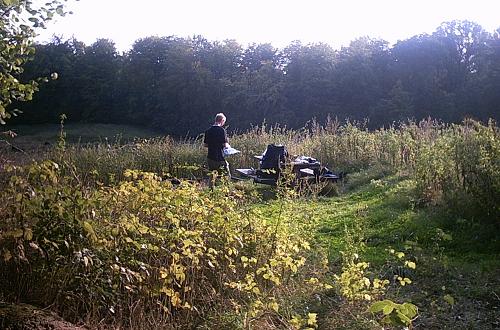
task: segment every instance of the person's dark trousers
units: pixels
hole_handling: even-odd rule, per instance
[[[228,162],[226,160],[218,161],[217,161],[207,158],[207,162],[209,171],[217,171],[220,175],[223,171],[227,175],[229,179],[231,178],[229,166]],[[213,177],[210,173],[209,175],[209,187],[212,188],[214,184]]]

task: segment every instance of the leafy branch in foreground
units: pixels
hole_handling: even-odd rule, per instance
[[[5,125],[5,120],[17,115],[20,111],[16,109],[10,110],[8,108],[14,101],[27,101],[31,100],[33,95],[38,89],[39,83],[48,78],[41,78],[23,82],[19,81],[19,77],[23,71],[23,66],[32,59],[35,52],[33,45],[33,41],[36,35],[36,29],[46,27],[46,23],[52,19],[55,15],[66,15],[63,4],[68,0],[56,0],[48,1],[42,5],[36,4],[36,1],[29,0],[25,1],[15,0],[0,0],[0,123]],[[51,78],[56,79],[57,75],[53,74]]]

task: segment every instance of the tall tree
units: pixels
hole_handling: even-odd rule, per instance
[[[286,108],[294,114],[295,120],[291,122],[292,126],[302,125],[307,121],[314,117],[326,117],[333,109],[335,105],[336,93],[333,82],[333,72],[336,54],[330,46],[325,44],[312,44],[304,46],[299,42],[294,42],[284,49],[281,56],[283,57],[285,79],[284,96],[286,99]]]
[[[443,23],[439,26],[433,35],[448,51],[448,58],[444,65],[446,72],[446,78],[441,81],[441,86],[445,92],[453,94],[455,108],[452,113],[443,113],[443,119],[448,120],[459,120],[474,107],[478,107],[480,100],[480,91],[485,67],[481,59],[486,50],[486,44],[490,35],[479,24],[469,21],[452,21]]]
[[[348,117],[352,119],[363,119],[369,116],[369,109],[390,91],[394,82],[391,71],[392,59],[387,42],[383,40],[373,39],[367,37],[363,37],[352,41],[348,47],[343,47],[338,53],[337,62],[335,68],[335,88],[337,95],[339,109],[337,115],[342,118]]]
[[[479,24],[469,21],[450,21],[441,24],[433,35],[441,40],[445,44],[451,48],[453,59],[449,62],[457,65],[458,69],[463,72],[475,72],[477,69],[477,64],[476,60],[479,54],[484,51],[485,45],[489,35]]]
[[[118,113],[114,113],[114,107],[116,88],[117,77],[119,70],[120,59],[113,41],[106,39],[99,39],[91,45],[85,48],[84,55],[80,57],[76,68],[79,73],[76,77],[74,86],[80,95],[81,107],[81,116],[82,120],[93,122],[112,122],[114,118],[120,117]]]
[[[257,71],[265,65],[271,63],[274,67],[278,68],[280,64],[279,62],[280,58],[278,55],[278,49],[274,48],[271,44],[267,43],[265,44],[251,44],[244,52],[241,60],[241,64],[244,71],[248,72]]]
[[[201,36],[189,38],[169,37],[148,37],[137,41],[129,52],[118,56],[112,41],[100,40],[88,47],[75,40],[63,41],[56,39],[47,45],[38,45],[35,60],[24,65],[25,71],[18,81],[30,81],[55,71],[59,72],[59,79],[50,83],[36,95],[33,101],[23,106],[31,114],[10,122],[55,122],[59,113],[66,112],[71,120],[138,124],[160,129],[175,136],[190,134],[195,136],[204,130],[216,112],[227,112],[231,128],[245,129],[251,124],[260,124],[263,120],[271,124],[278,123],[292,127],[300,127],[314,117],[320,122],[329,117],[360,119],[369,118],[369,126],[375,127],[410,117],[420,119],[429,116],[449,121],[458,121],[467,116],[485,119],[498,116],[500,77],[500,44],[498,34],[490,35],[473,23],[454,22],[441,25],[435,33],[420,35],[399,42],[390,49],[386,41],[364,37],[353,41],[349,46],[336,50],[325,44],[302,44],[296,41],[280,51],[269,44],[253,44],[244,49],[233,40],[211,42]]]
[[[392,52],[395,58],[395,64],[394,66],[395,74],[401,81],[403,90],[409,92],[412,99],[413,99],[416,119],[431,117],[445,119],[452,116],[456,111],[454,89],[447,87],[449,79],[448,80],[449,71],[446,65],[450,59],[449,53],[449,49],[440,39],[427,34],[422,34],[400,42],[393,47]]]
[[[470,108],[467,115],[473,117],[478,117],[479,119],[486,120],[489,118],[495,118],[500,121],[500,37],[500,28],[498,28],[490,37],[486,43],[486,48],[481,57],[480,74],[481,79],[475,84],[479,90],[479,100],[477,108]]]

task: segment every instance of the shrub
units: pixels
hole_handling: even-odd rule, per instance
[[[470,120],[460,125],[453,125],[442,130],[439,135],[428,144],[420,146],[420,152],[416,155],[415,176],[418,186],[418,192],[423,200],[434,203],[447,203],[452,210],[474,214],[479,215],[486,219],[497,219],[500,214],[500,163],[500,142],[498,129],[491,120],[488,125],[484,126],[477,122]]]
[[[4,299],[36,303],[43,306],[52,305],[70,320],[106,320],[109,324],[120,320],[124,326],[133,327],[141,322],[141,318],[151,318],[166,325],[187,324],[203,318],[216,309],[246,310],[249,317],[256,317],[264,310],[277,311],[276,294],[283,283],[293,281],[294,275],[305,265],[310,244],[291,217],[282,217],[278,223],[247,206],[244,195],[223,185],[213,192],[187,182],[175,186],[152,173],[128,170],[124,174],[125,180],[114,185],[83,188],[76,176],[62,175],[73,172],[51,161],[46,161],[17,172],[1,196],[3,222],[0,228],[0,276],[3,280],[0,287]]]

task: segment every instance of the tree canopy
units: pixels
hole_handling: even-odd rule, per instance
[[[37,45],[34,61],[18,63],[24,66],[25,72],[17,71],[23,81],[32,82],[57,70],[60,78],[45,85],[31,102],[23,104],[26,115],[11,121],[15,123],[56,122],[59,114],[66,113],[70,121],[136,124],[162,130],[166,133],[181,136],[190,135],[195,136],[203,131],[217,112],[226,112],[230,129],[247,129],[251,124],[258,125],[264,121],[299,128],[313,118],[321,122],[329,118],[367,120],[370,127],[377,127],[407,118],[418,120],[429,116],[451,122],[470,117],[481,120],[498,119],[500,111],[500,40],[498,31],[489,33],[476,23],[465,21],[452,21],[441,24],[434,33],[417,35],[392,45],[383,40],[365,37],[354,40],[347,46],[337,50],[324,43],[306,44],[295,42],[280,50],[269,44],[252,44],[245,48],[234,40],[210,41],[201,36],[183,38],[174,36],[146,37],[135,42],[129,51],[119,54],[111,40],[101,39],[88,46],[76,40],[62,40],[55,37],[51,43]],[[9,100],[23,100],[32,96],[12,93]]]

